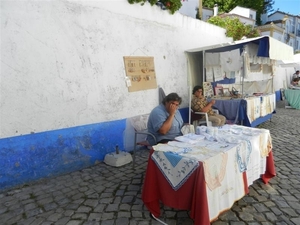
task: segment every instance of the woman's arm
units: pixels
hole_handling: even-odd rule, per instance
[[[208,112],[211,108],[212,109],[213,104],[214,106],[215,100],[211,100],[211,102],[210,102],[205,106],[201,109],[201,112],[206,112],[204,113]]]
[[[169,115],[166,120],[160,128],[159,131],[159,133],[164,135],[167,134],[171,127],[176,113],[177,107],[175,104],[170,104],[168,108],[167,109],[168,113],[169,111]]]
[[[167,119],[163,124],[159,130],[159,133],[164,135],[167,134],[171,127],[173,122],[173,120],[175,116],[175,114],[173,115],[169,115]]]

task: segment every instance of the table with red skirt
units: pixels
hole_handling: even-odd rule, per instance
[[[199,161],[199,165],[188,177],[185,182],[176,189],[172,186],[164,173],[164,168],[158,166],[153,159],[153,155],[159,152],[152,149],[150,152],[145,178],[142,191],[142,200],[149,211],[156,217],[160,217],[160,202],[166,206],[180,210],[185,210],[190,211],[190,216],[194,221],[194,225],[208,225],[217,219],[219,214],[231,208],[235,201],[239,200],[249,192],[249,187],[255,180],[261,178],[266,185],[271,178],[276,175],[272,149],[269,142],[268,145],[269,151],[260,160],[265,162],[263,172],[254,171],[253,174],[260,174],[260,178],[256,175],[252,176],[248,165],[244,172],[234,174],[229,170],[236,171],[237,169],[236,158],[238,149],[241,153],[243,148],[233,148],[227,151],[226,155],[227,168],[220,166],[217,157],[216,162],[220,171],[224,171],[222,175],[218,175],[218,179],[212,179],[208,182],[206,178],[215,172],[213,168],[217,165],[212,165],[212,169],[208,169],[206,163],[209,160]],[[259,155],[261,151],[259,142],[268,143],[258,134],[252,141],[252,149],[254,149],[251,154]],[[226,196],[231,193],[230,197]],[[214,163],[212,159],[210,163]]]

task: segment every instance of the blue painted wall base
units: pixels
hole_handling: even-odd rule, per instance
[[[0,139],[0,156],[1,160],[0,181],[0,191],[25,184],[29,182],[49,177],[67,173],[85,168],[93,165],[99,161],[103,161],[106,154],[115,151],[115,146],[119,145],[120,149],[123,149],[123,135],[122,133],[125,128],[125,120],[119,120],[117,121],[107,122],[58,130],[38,133],[16,137]]]
[[[60,175],[75,171],[95,165],[98,162],[103,161],[106,154],[115,151],[116,144],[124,152],[124,147],[123,132],[126,127],[126,119],[100,123],[44,132],[8,138],[0,139],[0,192],[14,187],[23,185],[41,179]],[[188,108],[180,109],[184,122],[188,123]]]

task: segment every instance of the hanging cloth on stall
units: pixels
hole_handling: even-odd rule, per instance
[[[225,52],[221,52],[220,55],[220,63],[223,71],[227,72],[236,71],[240,70],[242,66],[242,59],[240,55],[240,51],[239,49],[235,49],[235,50]]]

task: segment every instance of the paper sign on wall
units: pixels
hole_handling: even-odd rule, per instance
[[[154,57],[145,57],[127,56],[123,56],[124,60],[126,75],[126,79],[129,79],[132,85],[128,87],[129,92],[131,92],[149,89],[153,89],[157,88],[157,84],[156,79],[154,63]]]

